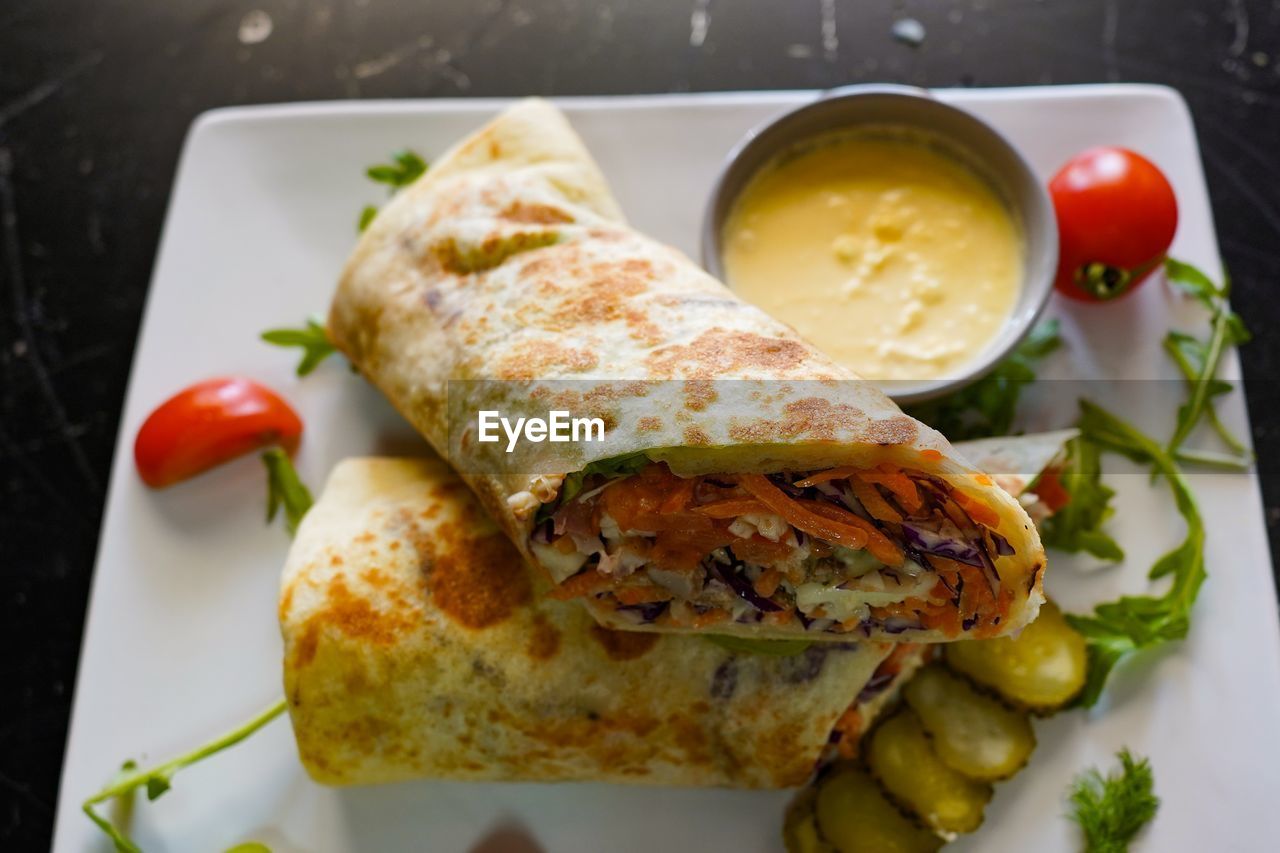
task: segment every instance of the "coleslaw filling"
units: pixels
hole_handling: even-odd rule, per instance
[[[975,637],[997,634],[1013,597],[1001,583],[995,561],[1014,550],[995,530],[999,520],[994,511],[928,474],[883,465],[873,469],[837,468],[814,472],[677,476],[663,463],[649,462],[622,476],[588,474],[574,494],[546,503],[528,544],[557,585],[557,598],[590,598],[637,625],[653,624],[700,628],[730,622],[802,627],[807,632],[907,634],[926,631]]]

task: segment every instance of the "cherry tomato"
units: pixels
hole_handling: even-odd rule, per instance
[[[1174,237],[1178,219],[1176,196],[1168,180],[1154,164],[1135,152],[1120,147],[1096,147],[1075,156],[1053,177],[1049,187],[1057,218],[1060,241],[1059,264],[1055,284],[1058,291],[1071,298],[1086,301],[1108,301],[1132,291],[1161,264]]]
[[[279,445],[292,455],[298,446],[303,428],[301,420],[290,406],[273,391],[249,379],[231,377],[210,379],[188,387],[159,406],[145,421],[136,437],[134,451],[137,470],[145,483],[154,488],[162,488],[187,479],[234,458],[266,446]]]

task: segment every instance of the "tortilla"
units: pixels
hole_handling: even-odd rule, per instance
[[[892,646],[871,641],[816,645],[796,656],[740,654],[700,637],[612,631],[597,625],[581,606],[545,597],[545,581],[523,564],[516,549],[485,515],[475,497],[444,463],[436,459],[351,459],[340,464],[299,528],[285,567],[280,605],[286,694],[301,761],[315,781],[335,785],[366,784],[421,778],[468,780],[580,780],[677,786],[787,787],[803,783],[822,754],[832,729]]]
[[[956,454],[939,433],[905,415],[878,390],[824,356],[785,325],[742,301],[684,256],[626,227],[596,166],[562,115],[544,101],[523,101],[456,146],[384,209],[365,232],[343,273],[329,316],[330,338],[460,473],[523,555],[541,568],[559,597],[582,599],[600,624],[633,630],[841,641],[853,636],[929,642],[1003,635],[1033,620],[1042,599],[1044,552],[1034,526],[1019,504]],[[560,410],[600,419],[603,440],[526,444],[531,452],[515,455],[482,440],[481,411],[511,416]],[[843,479],[793,493],[791,483],[846,470]]]

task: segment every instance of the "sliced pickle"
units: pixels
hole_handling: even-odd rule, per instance
[[[872,734],[866,755],[871,771],[892,798],[915,814],[929,827],[944,833],[969,833],[977,829],[982,822],[984,809],[993,792],[991,786],[966,777],[943,762],[934,751],[918,717],[909,708],[904,708],[878,726]]]
[[[983,694],[938,663],[918,672],[906,685],[904,691],[906,702],[916,714],[931,740],[934,751],[947,765],[972,779],[989,782],[1007,778],[1024,766],[1035,746],[1035,739],[1029,718],[1024,712],[1012,710],[990,696]]]
[[[819,836],[814,812],[817,794],[816,788],[812,786],[804,788],[792,801],[787,809],[783,830],[783,840],[788,853],[836,853],[835,849]]]
[[[933,833],[916,825],[906,817],[884,795],[871,777],[854,764],[841,764],[836,766],[818,785],[814,812],[819,840],[840,853],[932,853],[942,847],[943,840]]]
[[[1020,636],[949,643],[944,652],[946,662],[951,668],[978,683],[994,690],[1014,705],[1041,714],[1049,714],[1061,709],[1079,694],[1086,681],[1086,650],[1084,638],[1069,625],[1056,605],[1047,601],[1041,608],[1038,618],[1022,630]]]

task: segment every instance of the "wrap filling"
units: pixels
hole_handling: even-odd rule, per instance
[[[703,629],[726,622],[800,626],[809,634],[938,631],[949,637],[977,638],[997,635],[1013,601],[1013,591],[1001,584],[995,561],[1014,552],[1009,542],[996,532],[1000,520],[994,510],[930,474],[884,465],[868,469],[840,467],[820,471],[676,476],[663,462],[645,462],[624,473],[590,473],[543,507],[530,539],[531,550],[556,583],[557,598],[591,598],[634,624]]]

